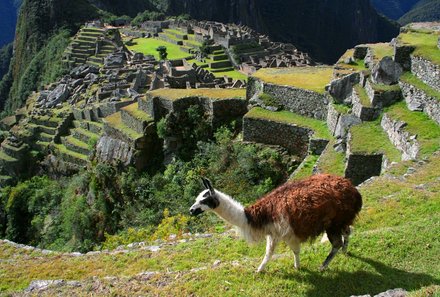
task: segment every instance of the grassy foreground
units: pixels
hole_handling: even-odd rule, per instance
[[[329,250],[329,244],[312,243],[303,245],[302,256],[302,267],[298,272],[294,270],[292,253],[284,246],[278,247],[274,260],[270,262],[265,273],[258,274],[254,272],[264,254],[264,244],[249,246],[241,240],[230,234],[219,234],[212,237],[173,245],[166,245],[158,252],[137,250],[127,253],[104,254],[76,257],[59,254],[49,255],[14,248],[4,243],[0,243],[0,293],[5,294],[22,290],[33,280],[42,279],[78,280],[76,287],[67,285],[50,288],[38,294],[43,296],[64,295],[74,296],[107,295],[130,296],[136,295],[157,296],[345,296],[367,294],[373,295],[392,288],[403,288],[411,292],[410,296],[438,296],[440,292],[440,238],[437,233],[440,228],[440,181],[437,176],[440,165],[440,154],[437,154],[424,163],[401,163],[392,169],[390,174],[375,179],[361,188],[364,199],[364,207],[356,224],[348,255],[338,254],[325,273],[320,273],[317,269]],[[415,173],[402,177],[409,167],[414,167]]]

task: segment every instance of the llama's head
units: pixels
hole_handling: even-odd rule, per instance
[[[190,214],[194,216],[200,215],[201,214],[206,211],[212,210],[218,207],[220,203],[215,190],[209,180],[205,178],[202,178],[203,185],[204,185],[206,189],[200,193],[196,199],[196,202],[194,203],[190,209]]]

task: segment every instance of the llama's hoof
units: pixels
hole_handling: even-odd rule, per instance
[[[324,272],[327,268],[326,266],[320,266],[319,269],[320,272]]]

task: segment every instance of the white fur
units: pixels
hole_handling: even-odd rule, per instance
[[[216,196],[219,200],[219,205],[216,209],[211,209],[205,205],[199,202],[204,199],[204,194],[209,190],[205,190],[196,198],[196,202],[190,209],[194,209],[200,208],[204,211],[212,211],[218,215],[221,218],[236,227],[239,234],[247,241],[251,243],[256,243],[262,241],[265,237],[267,242],[266,247],[266,253],[264,259],[256,271],[261,273],[272,256],[278,242],[285,241],[293,251],[295,256],[295,268],[299,269],[300,261],[299,257],[300,247],[300,241],[293,231],[287,220],[282,216],[280,216],[281,219],[277,222],[269,224],[260,229],[254,228],[249,224],[244,211],[244,207],[240,203],[229,196],[219,191],[215,190]]]

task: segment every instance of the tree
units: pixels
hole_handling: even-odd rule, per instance
[[[159,52],[160,59],[162,60],[166,60],[168,55],[167,50],[168,49],[164,46],[160,46],[155,50]]]

